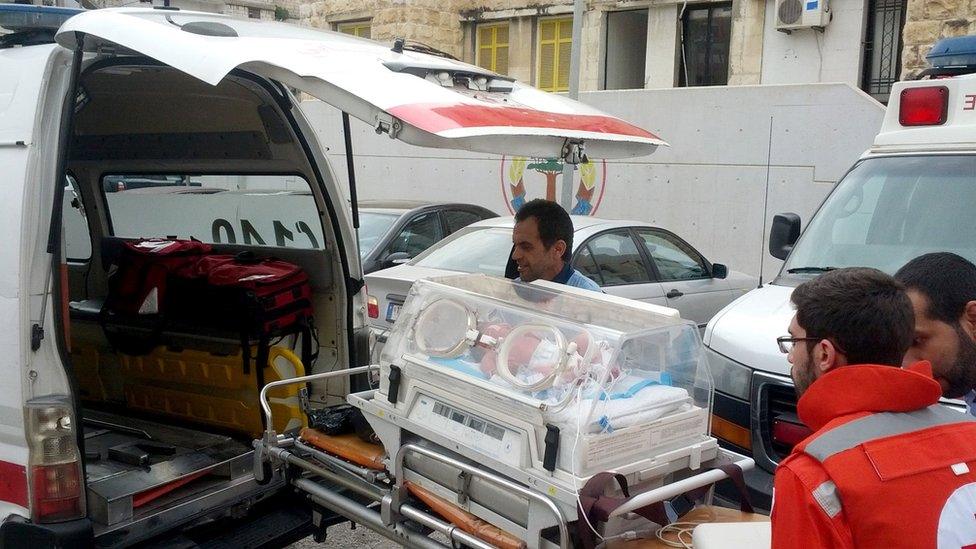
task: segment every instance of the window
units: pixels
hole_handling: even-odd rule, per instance
[[[650,282],[651,278],[638,249],[628,230],[622,230],[600,234],[588,241],[587,245],[591,252],[599,273],[599,280],[603,281],[602,286],[609,286]]]
[[[887,103],[892,85],[900,79],[901,69],[902,31],[905,23],[907,0],[868,0],[868,23],[864,51],[864,61],[863,90],[882,103]]]
[[[507,22],[502,24],[482,25],[477,26],[477,65],[486,69],[505,75],[508,71],[509,59],[509,26]]]
[[[442,211],[447,227],[448,234],[451,234],[462,228],[482,219],[482,216],[470,211],[460,210],[445,210]]]
[[[256,19],[260,19],[261,17],[261,10],[257,8],[254,8],[251,7],[247,8],[248,17],[251,18]]]
[[[124,238],[174,237],[185,239],[193,238],[205,242],[312,249],[322,249],[324,241],[318,209],[305,180],[295,175],[267,175],[257,176],[235,175],[115,175],[103,176],[102,184],[113,235]]]
[[[452,236],[431,249],[416,261],[416,266],[465,272],[478,272],[503,277],[512,246],[512,230],[500,228],[469,228]]]
[[[68,183],[64,190],[62,205],[62,215],[64,231],[66,257],[69,261],[86,262],[91,258],[91,238],[86,213],[82,204],[80,193],[76,190],[78,186],[74,178],[67,175]]]
[[[686,10],[683,22],[683,36],[681,62],[682,69],[679,74],[680,86],[697,86],[726,85],[728,81],[729,49],[731,25],[731,4],[720,4],[699,8],[690,8]]]
[[[539,21],[538,66],[537,88],[552,92],[568,91],[569,85],[570,58],[572,37],[572,18],[562,18],[558,19],[544,19]]]
[[[948,251],[976,261],[976,224],[971,221],[971,206],[976,200],[976,156],[932,155],[924,156],[880,157],[863,161],[855,166],[837,186],[805,229],[784,266],[784,271],[805,267],[829,267],[868,266],[893,274],[911,259],[929,252]]]
[[[573,267],[602,286],[602,278],[591,251],[588,245],[584,245],[577,253],[573,261]]]
[[[608,90],[621,89],[644,89],[647,36],[648,10],[642,10],[607,12],[607,30],[606,35],[604,89]]]
[[[397,220],[399,216],[395,214],[388,214],[372,212],[360,212],[360,225],[358,233],[361,257],[366,257],[378,244],[380,240]]]
[[[337,25],[336,30],[342,33],[348,34],[367,39],[371,37],[371,26],[369,21],[361,21],[355,22],[341,23]]]
[[[639,235],[656,266],[661,281],[674,281],[700,279],[709,277],[708,270],[702,258],[686,244],[671,236],[664,233],[639,231]]]
[[[387,254],[400,253],[405,253],[412,258],[428,248],[441,239],[442,235],[439,219],[437,213],[425,213],[411,219],[396,237],[389,247]]]

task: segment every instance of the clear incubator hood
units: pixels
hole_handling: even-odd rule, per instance
[[[713,458],[718,447],[708,433],[713,388],[698,329],[671,309],[550,283],[524,283],[483,275],[462,275],[415,282],[381,355],[380,386],[372,401],[400,420],[400,426],[513,476],[542,478],[575,499],[575,485],[603,470],[638,474],[638,485],[652,470],[658,474]]]

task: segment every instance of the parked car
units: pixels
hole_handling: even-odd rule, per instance
[[[360,221],[359,234],[360,251],[364,272],[368,273],[407,262],[443,238],[477,221],[498,216],[489,209],[476,205],[455,203],[434,203],[415,201],[398,201],[364,200],[359,202]]]
[[[718,310],[758,285],[755,277],[728,270],[725,265],[710,262],[689,244],[673,233],[643,222],[600,219],[582,216],[572,216],[574,230],[573,266],[601,285],[606,293],[679,309],[682,316],[703,326]],[[500,276],[504,276],[512,245],[513,216],[506,216],[477,222],[448,237],[407,263],[372,273],[367,276],[369,323],[376,329],[379,341],[384,341],[386,333],[393,324],[414,280],[459,272],[478,272]]]

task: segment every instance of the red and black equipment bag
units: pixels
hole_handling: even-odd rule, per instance
[[[144,240],[126,243],[118,262],[118,269],[110,278],[110,292],[102,312],[103,324],[107,338],[123,353],[144,355],[163,342],[167,333],[199,335],[239,340],[242,347],[245,374],[249,372],[253,345],[257,346],[258,381],[263,384],[263,369],[266,365],[271,339],[288,335],[301,335],[303,363],[310,369],[313,359],[311,339],[315,336],[310,282],[306,273],[298,265],[272,258],[258,258],[249,250],[236,255],[213,254],[211,246],[196,241],[174,240]]]
[[[101,319],[106,338],[119,351],[129,354],[146,354],[159,344],[161,334],[165,326],[165,311],[171,284],[175,278],[186,275],[205,254],[211,253],[212,249],[210,245],[194,240],[149,239],[124,242],[109,277],[109,291],[101,311]]]

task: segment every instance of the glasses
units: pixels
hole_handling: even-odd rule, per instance
[[[781,336],[776,339],[780,351],[785,354],[791,353],[796,342],[805,341],[819,341],[826,338],[820,337],[803,337]]]

